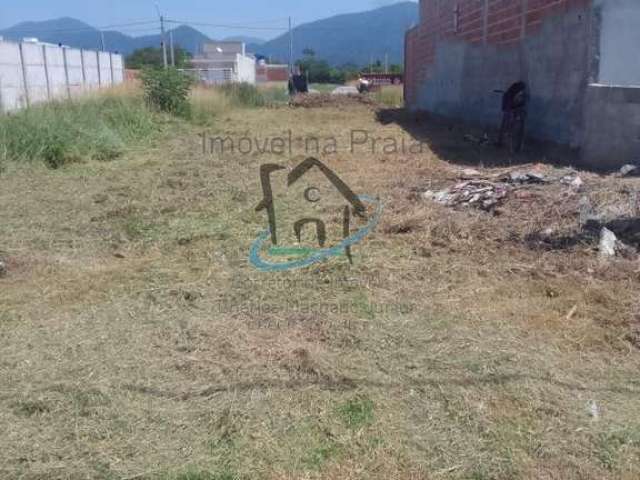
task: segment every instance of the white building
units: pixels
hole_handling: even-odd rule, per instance
[[[256,84],[256,60],[254,56],[246,53],[246,48],[243,42],[220,41],[222,42],[209,42],[202,45],[201,52],[192,59],[193,71],[202,82],[208,84],[218,84],[232,82],[244,82],[252,84]]]

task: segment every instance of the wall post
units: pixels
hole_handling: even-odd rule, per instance
[[[51,91],[49,75],[48,62],[46,50],[46,46],[42,44],[42,50],[44,67],[46,80],[47,96],[47,100],[51,100]]]
[[[67,50],[65,47],[61,47],[63,48],[63,59],[65,75],[66,86],[67,94],[68,98],[71,99],[71,89],[69,77],[68,63],[67,56]]]
[[[30,105],[30,98],[26,67],[24,59],[23,44],[21,41],[19,44],[20,61],[22,73],[24,93],[26,101],[28,108]]]
[[[81,66],[82,74],[82,90],[86,92],[86,74],[85,69],[84,54],[84,50],[80,49]]]
[[[98,78],[98,87],[101,87],[102,85],[101,71],[100,58],[100,52],[98,51],[96,51],[97,64]]]
[[[113,55],[110,51],[109,55],[110,65],[111,82],[111,86],[115,85],[114,78],[113,57]]]

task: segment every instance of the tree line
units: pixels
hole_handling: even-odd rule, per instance
[[[385,73],[385,67],[380,59],[376,59],[371,65],[361,66],[354,64],[347,64],[340,66],[332,66],[325,60],[317,57],[314,50],[307,48],[303,50],[303,57],[296,61],[296,65],[308,79],[309,83],[322,83],[341,84],[358,78],[361,72]],[[135,51],[125,58],[126,68],[132,69],[159,68],[163,66],[163,53],[161,48],[147,47]],[[192,54],[178,45],[174,48],[176,68],[192,68],[191,60]],[[388,68],[389,73],[403,73],[403,65],[391,64]]]

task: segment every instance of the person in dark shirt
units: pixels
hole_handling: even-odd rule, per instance
[[[520,81],[515,83],[504,93],[502,101],[502,107],[503,117],[498,139],[497,144],[499,146],[503,145],[503,140],[505,133],[511,122],[514,112],[519,109],[525,108],[528,102],[528,97],[527,86],[525,82]]]

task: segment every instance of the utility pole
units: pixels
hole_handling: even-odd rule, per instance
[[[163,64],[165,69],[169,68],[168,67],[167,53],[165,33],[164,18],[160,10],[158,3],[156,3],[156,9],[158,14],[160,18],[161,30],[161,42],[163,57]]]
[[[289,68],[290,74],[293,74],[293,41],[292,24],[292,20],[290,16],[288,20],[289,26]]]
[[[101,30],[100,32],[101,36],[101,51],[103,51],[103,53],[106,49],[104,33],[105,32]]]
[[[172,67],[175,67],[175,54],[174,45],[173,34],[173,30],[169,31],[170,44],[171,64]]]

